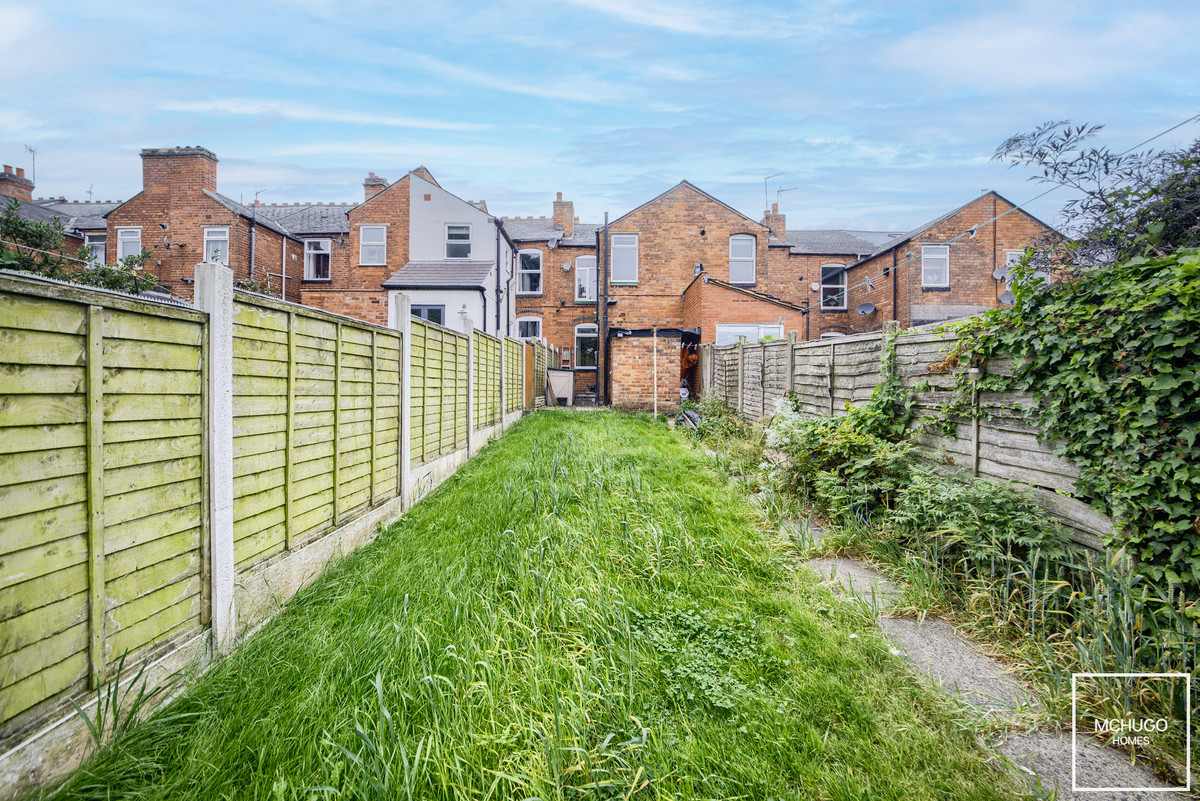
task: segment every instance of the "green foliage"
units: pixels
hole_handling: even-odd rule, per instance
[[[835,515],[849,514],[862,518],[875,510],[888,507],[899,490],[907,481],[913,450],[911,444],[895,439],[898,427],[890,403],[873,402],[859,407],[848,406],[845,416],[830,418],[806,418],[793,403],[787,404],[776,417],[768,436],[768,443],[789,457],[779,472],[785,488],[812,502],[820,511]]]
[[[134,294],[141,288],[153,287],[155,282],[141,274],[151,252],[145,249],[140,255],[127,257],[114,267],[93,264],[86,246],[72,254],[63,254],[67,236],[61,222],[57,217],[52,223],[24,220],[18,215],[19,203],[11,199],[0,218],[0,269],[33,273],[50,278]]]
[[[1080,467],[1077,489],[1100,510],[1115,517],[1118,534],[1107,544],[1115,550],[1125,549],[1152,578],[1200,587],[1200,366],[1200,250],[1184,250],[1163,258],[1139,258],[1079,274],[1074,279],[1043,286],[1036,279],[1017,283],[1013,308],[989,312],[962,327],[963,338],[950,358],[958,364],[976,364],[1010,353],[1017,367],[1016,384],[1032,393],[1038,405],[1038,424],[1045,439],[1060,441],[1057,451]]]

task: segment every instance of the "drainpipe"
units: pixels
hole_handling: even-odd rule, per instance
[[[657,366],[658,362],[657,355],[657,327],[653,327],[653,356],[652,360],[653,366],[653,404],[655,418],[658,414],[658,377]]]
[[[281,249],[282,253],[281,260],[281,292],[280,299],[286,301],[286,294],[287,266],[287,236],[281,237]]]
[[[898,250],[894,247],[892,251],[893,256],[892,275],[893,280],[892,283],[893,294],[892,303],[892,321],[898,320],[898,306],[897,302],[898,288]]]
[[[605,212],[604,220],[603,235],[597,229],[597,258],[598,280],[602,287],[602,321],[599,331],[598,354],[598,381],[597,385],[598,405],[604,405],[609,398],[608,387],[608,375],[609,349],[608,326],[609,254],[609,223],[608,212]],[[603,259],[600,259],[601,239],[603,240]],[[602,367],[599,365],[602,355]]]
[[[251,281],[254,281],[255,267],[256,245],[256,207],[252,205],[252,211],[250,237],[250,252],[249,276]]]

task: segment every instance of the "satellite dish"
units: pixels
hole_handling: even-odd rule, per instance
[[[999,298],[1000,302],[1006,305],[1012,305],[1015,301],[1015,295],[1010,291],[1006,291]]]
[[[820,290],[820,284],[813,282],[811,285],[811,290],[814,292],[819,292]]]
[[[993,278],[997,280],[1004,280],[1008,278],[1009,272],[1009,265],[1004,265],[996,268],[993,272]]]
[[[876,311],[876,306],[871,303],[868,302],[857,305],[856,310],[860,315],[870,315]]]
[[[572,265],[572,259],[566,259],[561,266],[561,267],[564,272],[570,272]]]

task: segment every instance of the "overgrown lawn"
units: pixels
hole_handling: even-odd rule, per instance
[[[921,685],[887,649],[864,613],[834,599],[777,547],[736,487],[719,478],[701,452],[650,418],[551,411],[530,415],[364,549],[340,562],[234,654],[199,680],[159,718],[149,720],[74,775],[62,798],[657,798],[985,799],[1010,797],[1010,782],[987,764],[969,729],[955,720],[952,704]]]

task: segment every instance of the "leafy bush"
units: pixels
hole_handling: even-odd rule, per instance
[[[960,364],[978,364],[1002,355],[1011,355],[1017,367],[1016,384],[1032,393],[1038,405],[1038,425],[1044,438],[1061,442],[1055,453],[1066,456],[1080,468],[1077,490],[1115,520],[1117,532],[1106,544],[1115,551],[1124,548],[1152,579],[1187,584],[1191,591],[1200,586],[1200,379],[1200,250],[1181,250],[1166,258],[1136,259],[1082,273],[1070,280],[1039,287],[1039,281],[1016,282],[1014,307],[991,312],[968,323],[952,358]]]
[[[913,449],[909,443],[893,441],[893,423],[887,407],[875,403],[857,407],[848,405],[845,416],[830,418],[805,418],[792,400],[782,405],[768,434],[768,444],[784,453],[789,458],[781,470],[784,487],[813,502],[819,510],[836,515],[849,513],[862,517],[874,510],[890,506],[895,495],[907,480]]]

